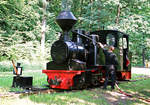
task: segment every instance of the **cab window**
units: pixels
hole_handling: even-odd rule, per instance
[[[110,34],[108,34],[106,38],[106,41],[107,45],[112,46],[116,45],[115,44],[115,39],[114,35]]]
[[[127,39],[125,38],[123,38],[122,42],[123,40],[123,49],[127,49]]]

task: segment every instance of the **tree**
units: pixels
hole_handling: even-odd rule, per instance
[[[41,37],[41,52],[44,57],[45,53],[44,55],[45,51],[45,39],[46,25],[46,11],[48,2],[46,0],[42,0],[43,4],[43,16],[42,23],[42,27],[40,28],[42,28],[41,32],[42,30]]]
[[[53,0],[49,1],[43,0],[0,0],[0,55],[0,59],[11,59],[9,58],[18,59],[32,59],[41,58],[40,53],[46,52],[44,58],[47,59],[50,57],[50,47],[55,40],[59,37],[57,33],[62,31],[60,27],[56,24],[55,20],[58,15],[62,9],[62,0]],[[150,9],[150,0],[63,0],[72,4],[71,6],[71,10],[78,20],[74,28],[78,28],[82,29],[86,31],[93,31],[105,28],[105,29],[109,29],[118,30],[126,33],[130,35],[130,49],[133,53],[133,65],[142,65],[144,60],[150,60],[149,55],[150,57],[150,45],[149,47],[150,41],[150,17],[149,13]],[[42,28],[42,33],[41,31]]]

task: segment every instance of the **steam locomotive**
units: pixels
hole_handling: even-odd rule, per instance
[[[57,41],[53,43],[51,49],[51,53],[52,61],[48,62],[46,70],[41,71],[47,75],[47,80],[49,84],[50,88],[67,89],[79,89],[88,87],[101,85],[104,81],[105,77],[105,58],[104,54],[102,50],[97,44],[97,42],[101,42],[102,44],[106,44],[107,46],[111,46],[110,45],[115,47],[115,51],[113,52],[117,55],[119,62],[118,69],[116,74],[117,78],[117,80],[126,80],[131,78],[131,66],[130,62],[132,57],[130,52],[129,51],[129,42],[128,35],[122,32],[114,30],[101,30],[90,32],[85,31],[80,29],[75,30],[71,30],[74,25],[76,24],[77,20],[73,13],[69,11],[63,11],[57,16],[56,21],[59,26],[60,26],[63,31],[60,37]]]

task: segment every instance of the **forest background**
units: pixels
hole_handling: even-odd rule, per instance
[[[130,50],[132,53],[133,58],[132,59],[132,64],[135,66],[144,66],[146,62],[150,61],[150,0],[46,0],[0,0],[0,61],[17,60],[40,61],[51,60],[50,53],[50,48],[53,42],[58,39],[59,33],[61,30],[55,21],[56,17],[62,9],[62,4],[66,7],[66,3],[71,6],[71,10],[78,20],[77,24],[75,26],[76,30],[77,28],[83,29],[87,31],[91,31],[103,29],[110,29],[117,30],[121,31],[130,35]]]

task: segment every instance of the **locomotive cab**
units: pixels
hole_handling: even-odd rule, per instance
[[[132,56],[131,52],[129,50],[129,35],[126,34],[122,32],[115,30],[101,30],[99,31],[95,31],[90,33],[93,34],[99,35],[99,42],[100,42],[105,45],[110,46],[114,46],[115,48],[114,52],[117,56],[119,63],[117,73],[117,78],[121,80],[127,79],[131,79],[131,63],[130,63]],[[104,65],[105,67],[104,63],[105,65],[104,61],[105,63],[104,59],[105,60],[103,56],[104,56],[104,55],[101,50],[100,57],[101,55],[100,60],[100,65]]]

